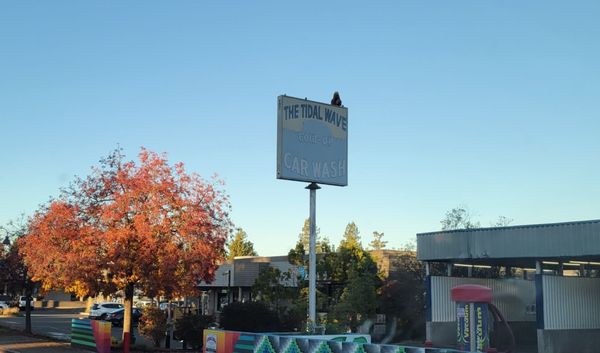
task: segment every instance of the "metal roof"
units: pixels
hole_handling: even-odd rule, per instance
[[[600,257],[600,220],[570,222],[500,227],[442,231],[417,234],[417,259],[424,261],[443,261],[447,262],[468,260],[478,263],[510,263],[512,259],[520,262],[532,263],[524,260],[547,259],[596,259]]]

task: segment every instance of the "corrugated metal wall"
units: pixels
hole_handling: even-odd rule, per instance
[[[450,291],[452,287],[464,284],[474,284],[483,285],[492,288],[494,300],[493,302],[508,321],[535,321],[536,317],[535,312],[530,309],[535,303],[535,285],[533,281],[517,279],[492,279],[470,278],[431,276],[432,322],[446,322],[455,321],[455,303],[450,300]]]
[[[543,293],[544,329],[600,329],[600,278],[563,277],[555,276],[543,276]]]

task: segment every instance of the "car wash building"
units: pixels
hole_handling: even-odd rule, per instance
[[[456,346],[462,335],[483,331],[479,324],[468,323],[469,306],[458,301],[479,301],[468,293],[472,288],[491,288],[491,295],[488,299],[501,315],[489,314],[490,322],[486,323],[485,330],[489,328],[492,346],[496,345],[499,351],[508,350],[512,344],[512,352],[542,352],[547,353],[570,352],[600,352],[600,220],[444,231],[417,234],[417,258],[425,263],[426,273],[427,318],[426,329],[427,340],[434,345]]]

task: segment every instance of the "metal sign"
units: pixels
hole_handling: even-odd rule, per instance
[[[342,186],[347,186],[348,166],[348,109],[323,103],[285,96],[278,96],[277,168],[277,178],[291,180]]]

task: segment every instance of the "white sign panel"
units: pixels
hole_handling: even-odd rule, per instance
[[[341,107],[285,96],[278,96],[278,129],[277,152],[277,179],[284,179],[342,186],[347,186],[348,164],[348,146],[347,142],[348,122],[348,108]]]

